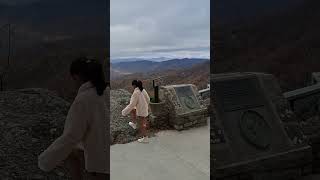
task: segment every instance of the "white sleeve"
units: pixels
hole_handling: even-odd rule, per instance
[[[122,115],[125,116],[129,114],[136,106],[138,101],[138,94],[135,92],[134,92],[131,97],[129,105],[124,109],[122,111]]]
[[[148,104],[150,104],[150,98],[146,90],[144,90],[144,94]]]
[[[45,171],[50,171],[56,167],[60,163],[65,160],[72,151],[76,146],[82,139],[86,132],[88,126],[87,121],[88,120],[86,110],[82,103],[77,102],[72,105],[70,109],[66,120],[63,134],[50,145],[38,158],[38,164],[39,168]]]

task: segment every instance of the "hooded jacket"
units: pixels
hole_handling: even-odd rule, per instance
[[[68,113],[65,123],[63,134],[50,145],[38,158],[38,164],[39,168],[45,171],[50,171],[56,167],[60,163],[67,158],[74,148],[81,147],[84,151],[85,167],[88,172],[109,173],[110,165],[110,147],[109,143],[110,139],[109,130],[109,117],[105,101],[105,95],[109,90],[108,86],[107,88],[102,96],[98,96],[95,88],[89,81],[80,87],[77,95]]]

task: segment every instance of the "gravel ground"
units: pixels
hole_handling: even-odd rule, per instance
[[[47,146],[62,133],[65,117],[69,108],[70,104],[49,91],[38,89],[28,89],[19,91],[1,92],[0,95],[0,175],[1,179],[66,179],[65,170],[56,170],[50,173],[43,173],[37,166],[37,157]]]
[[[67,179],[67,174],[65,169],[59,168],[50,173],[42,172],[37,166],[37,159],[39,154],[44,150],[58,137],[62,134],[64,123],[70,104],[70,103],[59,97],[55,93],[42,89],[26,89],[22,90],[3,92],[0,93],[0,179]],[[128,125],[130,118],[121,116],[122,109],[129,103],[131,95],[127,90],[112,90],[110,93],[111,97],[110,101],[111,109],[111,119],[110,126],[112,143],[126,143],[138,139],[137,132]]]

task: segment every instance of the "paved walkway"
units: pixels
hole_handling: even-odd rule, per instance
[[[210,155],[209,134],[209,126],[204,127],[196,128],[184,131],[163,131],[157,134],[156,137],[150,138],[150,142],[147,144],[142,144],[135,142],[127,144],[119,144],[111,146],[111,180],[172,180],[178,179],[179,180],[210,180],[210,163],[209,159]]]

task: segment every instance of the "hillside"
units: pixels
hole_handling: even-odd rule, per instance
[[[208,60],[207,62],[195,65],[190,68],[187,68],[175,70],[169,70],[161,72],[145,74],[137,73],[124,76],[120,79],[114,80],[111,81],[111,89],[125,89],[132,93],[132,88],[131,83],[133,79],[138,79],[143,81],[145,87],[151,96],[153,95],[152,80],[157,79],[155,84],[162,85],[178,84],[189,83],[194,84],[199,88],[197,89],[202,89],[206,88],[209,82],[210,72],[210,63]],[[161,79],[157,78],[161,77]]]
[[[187,58],[183,59],[173,59],[159,62],[155,61],[147,60],[131,61],[115,63],[112,63],[112,69],[115,70],[123,72],[132,73],[140,73],[157,72],[169,70],[181,69],[185,68],[189,68],[196,64],[204,63],[205,62],[209,60],[205,59],[190,59]]]
[[[111,68],[113,67],[111,65],[110,70],[110,79],[115,80],[121,78],[122,76],[130,74],[130,73],[121,72],[121,71]]]
[[[284,91],[295,89],[307,85],[306,81],[311,72],[315,71],[319,71],[320,67],[319,59],[320,53],[318,44],[320,40],[320,36],[319,32],[320,28],[320,10],[320,2],[315,0],[304,1],[302,5],[272,16],[259,17],[256,21],[251,21],[247,24],[215,24],[215,28],[213,32],[213,37],[215,44],[214,48],[215,54],[215,62],[213,66],[213,72],[216,73],[240,71],[257,71],[271,73],[275,75],[279,80],[281,86]]]

